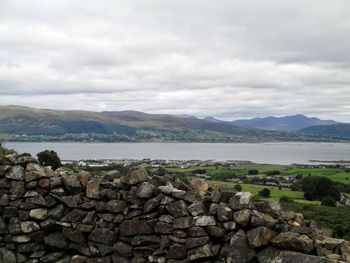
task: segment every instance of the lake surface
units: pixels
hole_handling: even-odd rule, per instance
[[[5,146],[16,150],[21,153],[28,152],[34,155],[43,150],[47,149],[56,151],[62,160],[99,159],[139,159],[148,158],[155,159],[188,160],[192,159],[201,160],[216,160],[220,161],[229,160],[237,160],[250,161],[258,163],[283,164],[299,163],[304,164],[310,163],[310,160],[333,161],[345,160],[350,162],[350,143],[292,143],[288,142],[268,143],[39,143],[7,142]]]

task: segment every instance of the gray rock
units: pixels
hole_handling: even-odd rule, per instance
[[[0,177],[5,176],[5,175],[12,167],[13,166],[7,165],[0,165]]]
[[[79,209],[74,209],[72,210],[63,216],[60,220],[62,222],[76,223],[80,222],[84,219],[87,214],[87,212],[83,210]]]
[[[207,244],[210,240],[211,239],[207,236],[203,236],[205,237],[191,237],[186,239],[186,249],[191,249]]]
[[[156,197],[148,200],[147,200],[145,204],[144,205],[144,212],[145,214],[150,212],[151,211],[155,208],[159,206],[160,200]]]
[[[10,184],[9,192],[13,195],[11,196],[18,198],[23,197],[24,194],[26,190],[25,189],[25,185],[24,181],[11,181]]]
[[[50,253],[40,258],[41,261],[45,263],[50,262],[56,261],[55,262],[61,258],[64,254],[63,252],[52,252],[54,253]]]
[[[17,157],[16,162],[16,163],[20,165],[24,165],[30,163],[38,163],[38,160],[33,157],[32,156],[28,154],[29,155],[22,154],[22,155]]]
[[[202,259],[213,257],[214,255],[212,248],[210,244],[207,244],[203,246],[198,248],[193,249],[188,251],[188,255],[187,259],[190,261],[199,260],[199,259],[204,260]]]
[[[159,217],[159,221],[162,222],[168,223],[170,224],[174,224],[175,218],[173,216],[169,215],[160,215]]]
[[[16,165],[18,166],[13,166],[5,176],[6,178],[14,180],[24,180],[25,172],[24,173],[24,168],[22,166]]]
[[[63,182],[65,187],[68,191],[70,194],[74,194],[79,193],[82,191],[82,186],[79,180],[78,176],[74,175],[62,175]]]
[[[313,240],[308,237],[308,236],[295,233],[291,232],[284,232],[279,234],[271,240],[271,245],[275,247],[280,248],[291,250],[299,251],[305,253],[309,253],[313,248]]]
[[[124,257],[130,257],[132,256],[132,252],[133,248],[128,244],[124,242],[118,241],[113,246],[113,248],[116,254],[117,254]]]
[[[222,224],[225,230],[230,231],[236,229],[236,222],[232,221],[227,221],[229,222],[225,222]]]
[[[175,202],[173,202],[166,205],[166,208],[172,216],[177,217],[183,217],[188,215],[187,209],[187,205],[185,201],[181,200]]]
[[[143,182],[139,188],[136,195],[140,198],[145,199],[151,198],[154,194],[154,191],[156,187],[151,183],[149,182]]]
[[[30,221],[24,221],[20,223],[21,231],[24,233],[29,233],[40,230],[40,226],[36,222]]]
[[[108,229],[104,228],[95,228],[88,237],[88,240],[99,243],[107,245],[113,245],[113,244],[116,240],[117,237],[114,232]]]
[[[212,216],[198,216],[193,218],[192,225],[197,226],[209,226],[216,225],[216,221],[214,217]]]
[[[170,259],[182,259],[186,258],[187,253],[186,253],[187,251],[184,245],[179,244],[175,244],[171,246],[170,246],[166,257]]]
[[[0,234],[5,234],[7,231],[7,226],[5,222],[1,216],[0,217]]]
[[[344,243],[345,243],[345,240],[343,239],[339,239],[327,237],[322,237],[324,238],[320,238],[315,241],[315,247],[324,247],[328,249],[334,249]]]
[[[86,241],[85,235],[81,232],[77,230],[70,228],[64,227],[62,232],[65,237],[69,240],[76,243],[85,243]]]
[[[227,221],[232,220],[232,210],[228,205],[224,203],[220,203],[218,206],[217,211],[217,216],[220,222],[221,221]]]
[[[153,229],[148,223],[144,221],[130,220],[125,220],[120,226],[120,235],[123,236],[133,236],[140,235],[151,234],[153,233]]]
[[[268,247],[263,250],[257,254],[257,261],[260,263],[272,262],[285,263],[293,263],[297,262],[310,263],[330,263],[335,262],[331,260],[326,258],[313,256],[291,251],[283,251],[275,248],[269,247]]]
[[[253,248],[249,245],[248,239],[246,234],[243,230],[239,230],[231,239],[230,242],[226,257],[227,257],[227,262],[232,263],[247,263],[252,261],[255,256],[255,252]]]
[[[27,243],[32,239],[27,235],[16,235],[18,236],[13,236],[12,239],[13,242],[16,243]]]
[[[174,228],[177,229],[184,229],[189,228],[191,227],[192,219],[191,217],[179,217],[174,220]]]
[[[234,210],[250,209],[252,206],[252,194],[248,192],[239,192],[229,199],[229,203],[230,207]]]
[[[247,234],[248,240],[250,245],[255,248],[267,245],[270,241],[272,238],[276,236],[276,233],[268,228],[263,226],[259,226],[261,227],[258,227],[248,231]]]
[[[250,223],[251,217],[251,210],[247,209],[242,209],[244,210],[241,210],[234,212],[233,217],[236,222],[243,227],[247,227]]]
[[[121,200],[110,200],[107,204],[106,206],[106,210],[115,213],[122,213],[126,207],[126,202]]]
[[[16,217],[12,217],[9,222],[8,229],[9,233],[13,235],[14,234],[20,234],[22,232],[21,227],[20,221],[21,222],[20,218]]]
[[[235,191],[228,189],[224,189],[220,191],[220,188],[219,191],[214,192],[211,199],[213,201],[211,202],[217,203],[224,202],[228,202],[230,198],[236,194],[236,191]]]
[[[169,234],[173,233],[173,225],[167,223],[161,222],[157,222],[154,228],[154,232],[156,233],[165,234]]]
[[[205,232],[204,228],[200,227],[191,227],[191,228],[187,230],[188,235],[191,237],[197,237],[206,236],[208,235],[206,231]]]
[[[54,232],[56,233],[49,234],[43,238],[45,243],[46,244],[52,247],[61,249],[65,249],[68,247],[68,243],[66,239],[63,234],[59,232]]]
[[[218,226],[208,226],[207,229],[208,234],[213,237],[223,237],[225,234],[225,229],[222,228]]]
[[[100,177],[94,177],[90,179],[87,185],[86,192],[86,196],[89,198],[95,199],[99,199],[100,197],[100,185],[102,182],[102,178]]]
[[[149,247],[158,248],[160,245],[161,239],[159,235],[138,235],[133,238],[131,244],[133,246]]]
[[[266,200],[260,200],[256,202],[254,202],[254,208],[258,211],[263,213],[267,213],[273,216],[277,216],[281,215],[282,211],[281,207],[278,201],[270,199]]]
[[[50,175],[46,173],[43,167],[38,164],[33,163],[29,163],[26,167],[25,180],[27,182],[31,182],[31,181],[47,177],[50,177]]]
[[[49,217],[57,220],[61,218],[63,215],[64,211],[64,207],[63,205],[59,205],[53,208],[54,209],[49,210],[48,215]]]
[[[48,210],[43,208],[36,208],[38,209],[34,209],[30,211],[29,215],[31,218],[39,220],[43,220],[47,218],[48,214]]]
[[[133,185],[146,181],[148,181],[150,178],[145,168],[143,167],[141,167],[136,170],[132,171],[129,175],[121,178],[121,181],[126,184]]]
[[[0,262],[9,263],[17,263],[16,256],[16,254],[12,251],[6,248],[7,247],[4,247],[0,248]]]
[[[251,216],[251,224],[254,226],[267,226],[271,228],[274,227],[277,222],[278,221],[271,216],[271,215],[265,213],[261,213],[255,210],[253,210]]]
[[[192,214],[190,215],[195,216],[204,215],[206,213],[206,209],[203,203],[201,202],[194,202],[196,203],[192,203],[189,207],[188,205],[188,211]]]

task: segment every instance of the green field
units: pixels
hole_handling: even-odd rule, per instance
[[[290,167],[292,168],[281,170],[282,174],[285,175],[301,174],[305,176],[309,175],[314,176],[322,176],[331,179],[331,180],[347,184],[350,184],[350,174],[349,172],[345,172],[345,169],[339,168],[306,168]]]
[[[254,195],[257,195],[259,191],[263,189],[263,188],[267,188],[270,190],[271,198],[273,198],[277,199],[283,196],[286,196],[292,199],[303,199],[303,192],[297,191],[292,191],[291,189],[287,188],[283,188],[279,189],[278,187],[268,186],[262,185],[244,184],[240,184],[242,188],[242,191],[250,192]],[[235,183],[229,182],[224,182],[215,180],[212,180],[208,181],[209,185],[213,187],[215,189],[221,186],[231,189],[233,189]]]
[[[247,175],[249,170],[254,169],[260,170],[257,177],[262,177],[266,175],[266,172],[274,170],[279,170],[281,174],[286,176],[295,175],[299,174],[305,176],[311,175],[312,176],[322,176],[341,183],[350,184],[350,173],[346,172],[344,168],[302,168],[294,166],[278,165],[251,164],[241,164],[243,165],[232,166],[234,167],[212,166],[197,166],[189,168],[184,169],[178,168],[166,168],[167,172],[180,173],[192,172],[198,169],[204,169],[207,171],[207,175],[212,176],[213,178],[217,177],[221,175],[231,176],[233,178]]]

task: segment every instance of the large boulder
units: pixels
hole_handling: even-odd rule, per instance
[[[258,253],[256,258],[259,263],[275,262],[282,263],[294,263],[298,262],[307,263],[333,263],[335,262],[331,260],[326,258],[314,256],[292,251],[285,251],[270,247],[267,247],[267,248]]]
[[[198,178],[194,178],[196,179],[191,180],[191,185],[194,190],[198,192],[207,192],[209,187],[208,183],[203,179]]]
[[[271,239],[276,236],[276,232],[264,226],[259,226],[261,227],[258,227],[248,231],[247,235],[249,242],[250,245],[255,248],[263,246],[268,245]]]
[[[141,167],[137,169],[132,171],[129,175],[121,178],[121,182],[126,184],[133,185],[150,180],[150,178],[145,168],[141,166]]]
[[[6,175],[5,177],[9,179],[18,180],[23,180],[25,175],[24,168],[22,166],[16,165],[18,166],[13,166],[10,170]]]
[[[142,235],[151,234],[153,233],[153,229],[147,222],[143,221],[129,220],[125,220],[120,226],[120,235],[123,236],[131,236]]]
[[[137,192],[137,197],[144,199],[150,198],[154,195],[154,191],[156,187],[151,183],[149,182],[143,182],[139,188]]]
[[[227,251],[228,254],[223,256],[226,256],[227,260],[228,263],[247,263],[252,261],[255,256],[255,252],[253,248],[250,245],[246,234],[243,230],[239,230],[231,239],[229,244],[229,248]]]
[[[66,175],[62,175],[63,182],[66,188],[70,194],[74,194],[78,193],[82,191],[82,186],[79,179],[77,175],[72,175],[64,174]]]
[[[99,199],[100,197],[100,185],[102,182],[103,178],[101,177],[92,177],[87,184],[86,191],[86,196],[89,198],[95,199]]]
[[[299,251],[305,253],[310,253],[313,248],[313,240],[309,238],[309,237],[305,235],[301,235],[297,233],[291,232],[283,232],[278,235],[271,240],[271,245],[275,247],[285,249]]]
[[[253,195],[249,192],[239,192],[230,198],[229,202],[230,206],[233,210],[237,210],[248,209],[252,208],[252,199]]]
[[[236,222],[241,226],[243,227],[247,227],[250,223],[252,211],[248,209],[244,209],[242,210],[241,210],[234,212],[233,217]]]

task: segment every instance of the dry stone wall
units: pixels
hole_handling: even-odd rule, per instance
[[[170,176],[150,177],[144,169],[140,168],[123,177],[117,171],[102,177],[86,173],[74,174],[66,174],[63,170],[53,171],[49,168],[40,166],[36,159],[27,154],[19,155],[15,152],[0,148],[0,263],[19,263],[23,262],[38,263],[79,263],[170,262],[237,262],[333,262],[338,260],[349,261],[350,249],[349,242],[329,237],[329,233],[312,222],[304,220],[302,215],[291,212],[282,213],[278,205],[270,202],[254,201],[250,193],[225,191],[210,193],[199,193],[191,191],[180,181]]]

